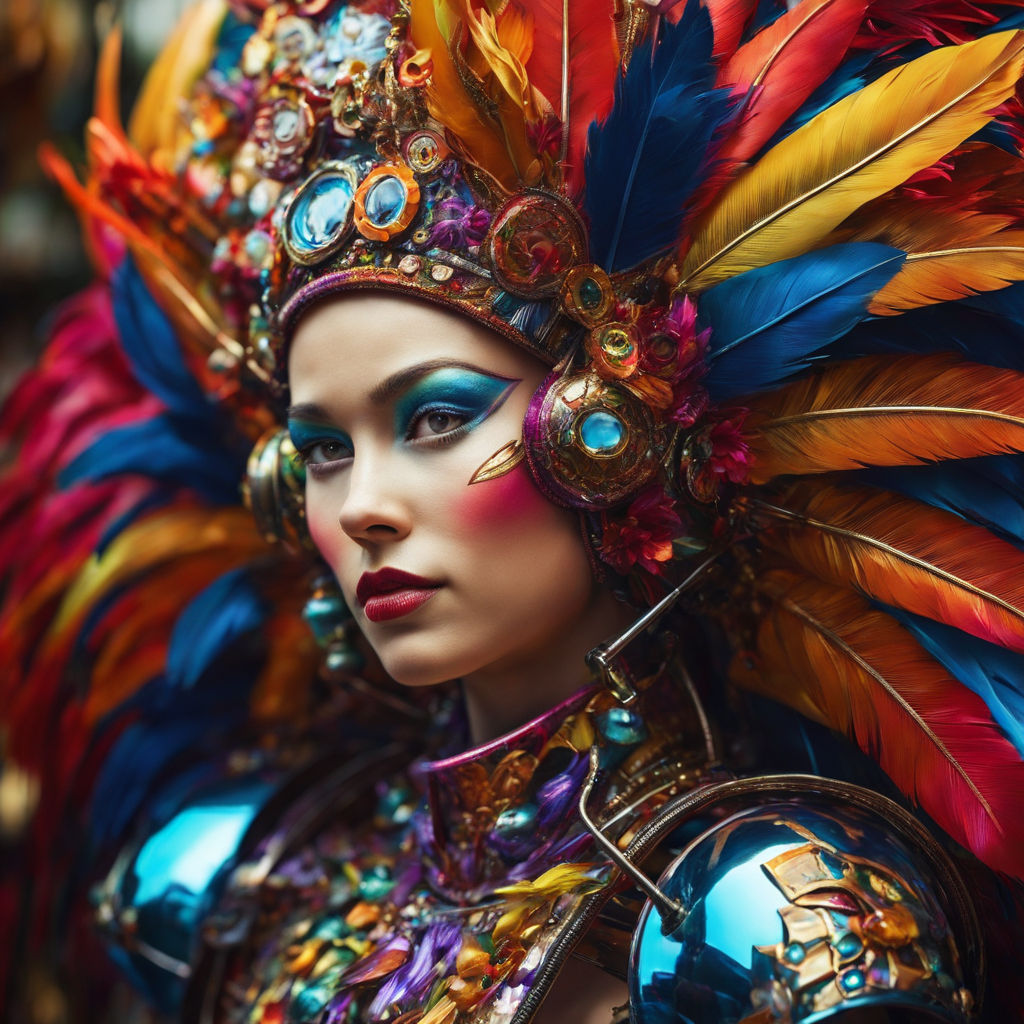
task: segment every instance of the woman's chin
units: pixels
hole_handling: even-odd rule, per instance
[[[374,646],[379,659],[388,675],[401,685],[411,687],[422,687],[435,685],[459,678],[478,667],[473,660],[454,656],[451,645],[407,638]]]

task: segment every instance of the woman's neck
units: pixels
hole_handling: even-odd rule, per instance
[[[587,614],[580,617],[576,628],[560,637],[543,651],[526,659],[492,664],[464,678],[463,685],[471,742],[476,745],[489,741],[524,724],[576,692],[589,681],[590,676],[585,664],[585,655],[596,645],[622,632],[635,616],[631,609],[617,600],[604,588],[595,588],[595,595]]]

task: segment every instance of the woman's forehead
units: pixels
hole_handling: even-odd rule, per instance
[[[468,363],[486,371],[509,376],[535,375],[544,369],[541,363],[480,323],[435,305],[388,294],[368,292],[334,297],[313,307],[299,322],[289,351],[289,375],[292,394],[329,391],[341,384],[347,392],[372,390],[388,377],[421,363],[447,360]]]

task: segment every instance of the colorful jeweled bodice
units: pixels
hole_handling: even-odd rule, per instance
[[[426,1024],[528,1020],[524,999],[571,949],[572,923],[589,897],[610,892],[614,875],[575,813],[592,746],[597,743],[609,779],[593,802],[607,822],[629,801],[631,824],[652,813],[667,791],[645,800],[651,776],[670,759],[677,791],[698,779],[703,757],[693,755],[687,772],[671,738],[677,714],[650,715],[655,693],[646,693],[637,712],[620,707],[606,695],[589,688],[515,732],[468,753],[419,765],[377,785],[375,813],[361,824],[337,823],[279,864],[262,888],[260,913],[246,942],[233,954],[220,995],[218,1020],[231,1024],[380,1021]]]

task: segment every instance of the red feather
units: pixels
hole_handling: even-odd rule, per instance
[[[757,0],[705,0],[704,4],[712,21],[714,40],[713,56],[721,60],[728,60],[735,52],[740,43],[745,28],[757,6]],[[677,20],[685,9],[686,3],[678,3],[669,15],[670,20]]]
[[[934,47],[965,42],[976,38],[983,27],[998,22],[998,16],[981,8],[970,0],[872,0],[869,16],[855,42],[856,47],[876,51],[894,51],[907,44],[924,40]]]
[[[588,129],[593,121],[603,119],[611,109],[620,62],[620,56],[614,24],[606,5],[575,0],[538,0],[519,0],[533,18],[533,50],[525,66],[531,84],[541,92],[567,125],[567,149],[563,167],[565,186],[570,195],[581,191],[584,156]],[[567,33],[569,65],[565,70],[568,92],[568,110],[562,110],[563,72],[563,44]]]
[[[847,735],[877,761],[898,786],[952,836],[993,869],[1024,878],[1024,762],[993,720],[983,700],[958,682],[924,650],[904,628],[851,591],[841,591],[793,572],[768,572],[757,581],[758,590],[772,603],[760,626],[753,670],[739,658],[733,672],[739,685],[767,695]]]
[[[869,0],[804,0],[742,46],[721,70],[718,85],[733,87],[735,93],[746,93],[745,110],[734,135],[727,140],[718,156],[721,161],[739,164],[753,157],[812,93],[838,66],[846,53],[864,16]]]

